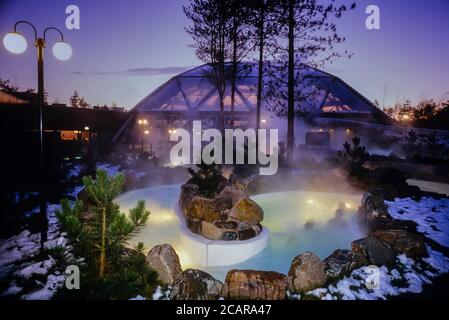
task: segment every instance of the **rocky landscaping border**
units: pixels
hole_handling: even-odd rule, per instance
[[[329,256],[322,261],[313,252],[304,252],[293,259],[289,272],[285,275],[275,272],[251,270],[230,270],[227,275],[224,284],[203,271],[190,269],[186,270],[173,282],[167,284],[173,286],[170,299],[216,299],[220,298],[230,299],[279,300],[297,298],[302,296],[306,298],[320,298],[327,289],[320,289],[329,285],[337,284],[340,279],[350,276],[353,271],[361,270],[360,274],[364,272],[363,267],[375,265],[385,274],[389,269],[393,270],[391,278],[399,281],[400,276],[396,274],[401,268],[399,264],[412,264],[408,259],[415,259],[420,262],[425,258],[429,258],[428,247],[443,249],[438,244],[419,233],[414,222],[394,219],[388,212],[388,207],[385,203],[385,198],[368,193],[364,193],[357,215],[359,221],[366,229],[368,233],[367,237],[354,240],[351,245],[351,250],[343,249],[336,250]],[[167,269],[179,270],[180,266],[177,262],[173,266],[166,265],[160,270],[160,263],[149,264],[160,274],[168,273]],[[162,260],[166,259],[162,254],[158,259]],[[217,295],[218,288],[222,289]],[[384,296],[379,294],[380,299]]]

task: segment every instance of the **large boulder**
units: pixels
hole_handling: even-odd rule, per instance
[[[202,229],[202,220],[196,219],[187,218],[186,221],[186,225],[188,229],[192,232],[196,234],[200,234]]]
[[[215,225],[215,224],[211,222],[203,221],[202,224],[201,231],[201,235],[202,235],[206,238],[212,240],[221,240],[225,231],[225,229],[220,228]]]
[[[171,285],[181,273],[182,271],[179,258],[176,252],[171,245],[167,244],[162,244],[154,247],[150,250],[147,256],[147,262],[150,268],[154,270],[158,273],[159,279],[162,283],[166,284]]]
[[[254,228],[250,227],[249,228],[240,230],[238,232],[238,236],[239,240],[247,240],[252,238],[256,236],[257,234],[256,230]]]
[[[215,221],[220,219],[221,215],[220,211],[216,208],[214,200],[197,196],[195,196],[190,202],[187,206],[185,212],[186,217],[190,219],[196,219],[211,222]]]
[[[368,263],[379,266],[391,266],[394,264],[396,256],[393,250],[390,245],[374,237],[365,238],[353,241],[351,245],[354,252],[360,254],[365,258]]]
[[[325,271],[325,267],[322,261],[316,255],[311,252],[306,252],[300,255],[299,255],[294,258],[289,271],[287,279],[288,288],[291,293],[303,293],[325,285],[327,281],[327,277]]]
[[[400,253],[404,253],[408,256],[412,258],[421,257],[427,256],[427,252],[424,239],[421,235],[414,234],[402,229],[391,229],[389,230],[378,230],[373,233],[372,232],[372,236],[381,240],[389,244],[396,252]]]
[[[325,267],[325,271],[328,278],[332,280],[338,279],[346,275],[350,274],[351,271],[363,265],[365,261],[361,255],[354,252],[350,250],[345,250],[339,249],[335,251],[323,261]]]
[[[173,287],[170,296],[171,299],[176,300],[215,300],[219,298],[222,290],[223,284],[204,271],[193,269],[187,269],[179,276],[173,284]]]
[[[393,219],[388,212],[388,208],[384,202],[384,198],[377,196],[375,196],[369,193],[365,193],[362,198],[361,205],[358,211],[358,217],[362,225],[363,225],[371,232],[373,232],[380,229],[384,230],[393,229],[404,229],[412,231],[416,231],[416,223],[409,221],[404,221]]]
[[[280,300],[285,299],[286,294],[287,280],[285,275],[276,272],[268,271],[240,270],[230,270],[227,274],[223,288],[223,297],[230,299],[261,300]]]
[[[229,196],[234,204],[238,202],[240,199],[249,197],[248,196],[247,193],[243,190],[233,185],[231,186],[227,185],[220,193],[220,195]]]
[[[374,230],[378,228],[380,224],[384,224],[392,220],[388,213],[388,210],[383,198],[371,195],[370,193],[364,193],[358,213],[359,218],[361,223],[365,226],[370,230]]]
[[[232,198],[228,195],[219,195],[213,199],[214,206],[216,211],[222,212],[232,208],[233,204]]]
[[[263,211],[261,207],[257,203],[252,200],[248,198],[242,198],[236,203],[230,212],[230,217],[234,218],[234,219],[247,222],[251,224],[256,224],[260,223],[263,219]]]

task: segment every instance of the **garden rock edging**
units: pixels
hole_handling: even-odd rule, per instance
[[[178,204],[185,219],[187,228],[193,233],[201,235],[207,239],[228,241],[239,240],[247,240],[258,236],[262,231],[263,210],[257,203],[250,199],[247,193],[235,183],[230,182],[213,198],[205,198],[200,193],[199,187],[195,184],[187,183],[181,186],[181,192]]]
[[[388,207],[385,203],[383,198],[366,193],[362,197],[361,205],[357,213],[359,221],[368,231],[368,236],[364,238],[355,240],[351,244],[352,250],[338,249],[322,261],[313,252],[306,252],[294,257],[288,275],[270,271],[246,270],[231,270],[227,273],[225,282],[222,283],[203,271],[191,269],[182,272],[174,282],[171,299],[217,299],[221,297],[229,299],[272,300],[285,299],[292,294],[306,294],[311,291],[335,282],[344,277],[350,275],[353,270],[366,265],[372,265],[394,267],[397,255],[404,254],[411,258],[427,257],[426,238],[416,231],[416,223],[409,221],[400,221],[392,218],[388,212]],[[180,203],[186,203],[185,199],[193,200],[196,187],[183,185],[186,191],[180,199]],[[220,228],[236,227],[231,221],[220,221]],[[229,200],[220,199],[219,203],[225,203]],[[230,188],[225,192],[229,194]]]

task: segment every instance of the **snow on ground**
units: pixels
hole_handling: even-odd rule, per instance
[[[336,283],[325,288],[319,288],[307,293],[306,295],[325,300],[334,300],[338,299],[349,300],[359,299],[368,300],[385,299],[389,296],[396,296],[403,293],[421,293],[424,285],[432,283],[432,279],[442,274],[449,272],[449,258],[442,253],[427,246],[429,257],[423,259],[419,262],[409,258],[403,254],[397,257],[396,268],[391,270],[383,266],[379,268],[367,266],[354,270],[349,277],[345,277]],[[394,201],[385,201],[390,215],[395,219],[402,220],[408,220],[416,222],[418,231],[443,246],[449,247],[449,199],[436,199],[429,197],[416,201],[410,198],[398,199]],[[378,275],[377,288],[372,288],[367,281],[373,279],[373,272]],[[293,299],[301,297],[289,296]]]
[[[72,166],[67,175],[67,178],[73,178],[79,176],[81,173],[83,168],[82,165],[78,164]]]
[[[65,277],[64,275],[60,275],[50,274],[47,279],[47,282],[44,284],[43,288],[33,292],[26,294],[21,297],[22,300],[47,300],[51,299],[58,289],[60,289],[63,285],[65,281]]]
[[[103,170],[107,172],[109,176],[113,176],[120,172],[120,165],[113,165],[106,163],[98,163],[96,167],[97,167],[97,171],[99,169]]]
[[[396,265],[394,269],[389,269],[384,266],[378,268],[373,266],[366,266],[353,270],[350,276],[345,277],[336,283],[324,288],[319,288],[308,292],[306,296],[311,296],[323,300],[377,300],[381,299],[385,300],[389,296],[396,296],[405,293],[421,293],[424,285],[432,283],[431,279],[443,273],[449,272],[449,259],[440,253],[427,247],[429,258],[423,259],[425,263],[421,263],[409,258],[404,254],[398,256]],[[302,297],[290,295],[291,299],[298,299]]]
[[[393,201],[384,201],[389,208],[388,209],[389,214],[395,219],[402,220],[410,220],[416,222],[418,226],[417,230],[422,233],[427,237],[446,247],[449,247],[449,199],[445,198],[441,199],[436,199],[429,197],[420,199],[420,201],[416,201],[410,198],[396,199]]]
[[[84,188],[84,186],[77,186],[75,187],[74,187],[72,191],[67,193],[67,196],[70,197],[74,198],[78,197],[78,195]]]
[[[165,287],[158,286],[153,294],[152,299],[155,300],[169,300],[169,298],[171,291],[171,287],[169,286]]]
[[[49,269],[55,264],[55,262],[53,258],[49,257],[49,259],[42,261],[37,262],[27,266],[21,269],[17,270],[14,274],[19,277],[26,279],[28,279],[32,276],[36,274],[40,274],[43,275],[47,274]]]
[[[61,288],[65,280],[65,276],[61,275],[61,270],[57,271],[55,267],[56,261],[50,254],[39,261],[33,260],[38,258],[38,254],[40,251],[40,234],[31,234],[29,230],[24,230],[20,234],[4,240],[0,242],[0,280],[10,280],[9,287],[0,295],[5,296],[20,296],[21,299],[37,300],[44,299],[50,299],[59,288]],[[47,236],[48,240],[44,244],[44,248],[48,250],[58,248],[64,248],[67,259],[74,257],[70,254],[70,247],[67,243],[66,233],[60,232],[59,225],[55,212],[60,207],[57,205],[49,205],[47,209],[47,216],[49,224]],[[34,279],[34,291],[30,292],[22,292],[23,288],[17,283],[20,282],[32,281],[36,276],[40,276],[40,279],[47,279],[43,282]]]
[[[1,241],[0,244],[0,269],[2,270],[12,263],[33,255],[38,252],[40,243],[40,234],[30,234],[29,230],[25,230],[19,234],[8,239]],[[1,270],[0,272],[0,279],[2,274]]]
[[[0,291],[0,296],[13,296],[31,300],[51,299],[57,290],[64,285],[65,277],[62,273],[66,270],[56,270],[56,262],[54,258],[49,255],[38,260],[40,249],[40,233],[31,234],[29,230],[24,230],[19,234],[4,240],[0,241],[0,282],[9,281],[9,287],[1,293]],[[47,240],[44,244],[44,249],[51,250],[57,248],[61,248],[64,253],[64,259],[70,261],[74,261],[74,257],[70,252],[71,248],[66,237],[66,233],[61,232],[59,224],[55,212],[61,206],[52,204],[47,207],[48,231],[47,236]],[[104,170],[111,176],[119,172],[120,166],[103,163],[99,163],[96,168]],[[66,178],[70,179],[79,176],[82,172],[82,166],[77,164],[72,166]],[[20,283],[29,281],[34,283],[32,292],[25,292]],[[76,197],[83,188],[83,186],[75,186],[68,196]],[[37,214],[38,208],[29,214]],[[77,259],[75,263],[82,263],[82,259]],[[17,194],[16,198],[17,202],[19,198]],[[34,280],[37,276],[39,280]]]

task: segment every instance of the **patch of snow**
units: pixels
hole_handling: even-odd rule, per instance
[[[313,290],[309,292],[309,294],[317,298],[321,298],[325,296],[327,293],[327,289],[323,288],[320,288]],[[299,299],[300,297],[300,295],[298,294],[291,294],[290,296],[294,299]]]
[[[39,251],[40,247],[40,234],[31,234],[29,230],[24,230],[19,234],[15,236],[11,237],[0,242],[0,269],[2,269],[8,265],[15,262],[35,254]]]
[[[403,254],[397,257],[397,268],[390,270],[384,266],[379,267],[379,285],[375,288],[368,288],[367,281],[372,273],[371,267],[366,266],[353,270],[350,276],[345,277],[336,283],[324,288],[320,288],[307,292],[307,295],[315,297],[322,300],[376,300],[381,299],[385,300],[389,296],[396,296],[405,293],[421,293],[424,285],[432,283],[431,279],[441,274],[449,271],[449,259],[439,252],[427,247],[429,257],[422,260],[428,265],[423,265],[410,258]],[[294,295],[290,295],[291,299],[295,299]],[[430,265],[433,271],[427,269]]]
[[[135,297],[128,300],[146,300],[146,298],[140,295],[138,295]]]
[[[152,299],[155,300],[169,300],[170,292],[170,287],[164,287],[158,286],[152,296]]]
[[[447,257],[442,253],[438,251],[432,249],[431,247],[427,246],[427,250],[430,257],[422,259],[427,263],[427,264],[436,270],[436,275],[440,275],[449,272],[449,258]],[[427,273],[432,273],[429,271],[427,271]]]
[[[27,279],[36,274],[42,275],[46,275],[47,274],[49,270],[54,264],[55,263],[53,259],[46,259],[48,260],[41,261],[34,263],[16,271],[14,274],[19,277],[21,277]]]
[[[70,170],[67,175],[67,178],[71,178],[76,177],[80,175],[82,170],[82,166],[78,164],[75,164]]]
[[[97,171],[99,169],[106,171],[109,176],[113,176],[120,172],[120,165],[113,165],[106,163],[98,163],[96,167],[97,167]]]
[[[52,274],[48,276],[47,281],[44,286],[43,288],[28,294],[22,296],[21,299],[24,300],[47,300],[51,299],[58,289],[62,288],[64,284],[65,280],[65,276],[61,275],[54,275]]]
[[[39,275],[43,276],[47,275],[56,262],[50,255],[46,259],[39,261],[30,260],[40,252],[40,233],[31,234],[29,230],[24,230],[19,234],[4,240],[0,242],[0,280],[11,275],[18,281],[21,279],[31,279],[35,275]],[[67,243],[66,234],[61,232],[58,220],[56,216],[55,211],[61,207],[58,205],[49,205],[47,208],[48,230],[47,236],[48,240],[44,244],[44,248],[64,247],[68,257],[72,256],[69,251],[70,247]],[[34,300],[42,300],[51,299],[56,291],[63,286],[66,277],[56,270],[54,274],[49,274],[46,278],[46,282],[42,283],[36,280],[35,282],[40,289],[30,293],[23,293],[21,299]],[[13,280],[7,290],[2,293],[4,295],[13,295],[18,293],[22,293],[23,289]]]
[[[74,198],[78,197],[78,195],[84,188],[84,186],[78,186],[74,187],[72,191],[67,193],[67,196]]]
[[[385,201],[385,203],[388,207],[388,212],[394,219],[403,220],[408,220],[416,222],[418,231],[443,246],[449,247],[449,199],[445,198],[441,199],[437,199],[430,197],[423,197],[420,201],[416,201],[410,198],[398,198],[393,201]]]
[[[22,288],[18,286],[17,286],[15,282],[13,282],[9,288],[2,293],[2,296],[5,296],[16,295],[22,291]]]

